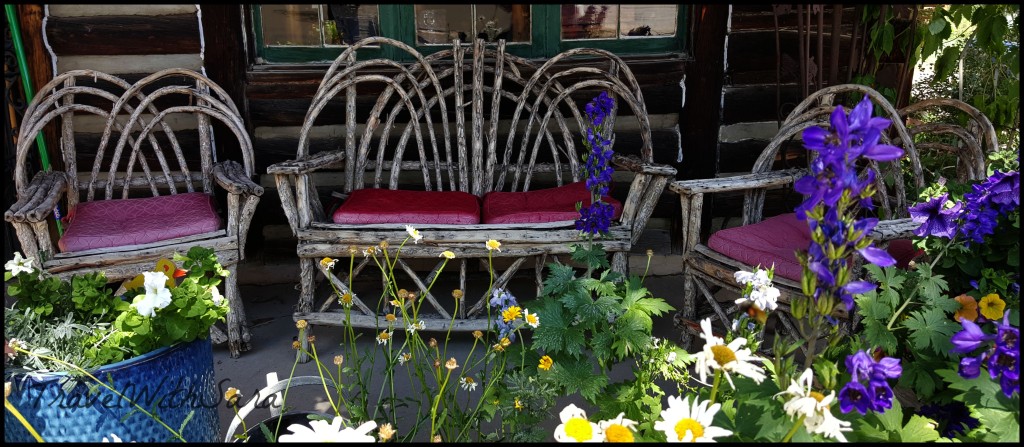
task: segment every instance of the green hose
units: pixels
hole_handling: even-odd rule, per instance
[[[18,63],[21,68],[21,78],[25,94],[26,102],[31,102],[34,95],[32,84],[29,74],[27,73],[28,67],[24,52],[17,15],[13,5],[9,4],[5,4],[5,11],[11,34]],[[36,139],[40,157],[41,164],[44,171],[50,171],[51,169],[45,142],[41,132],[36,135]],[[56,205],[53,211],[56,219],[56,223],[58,234],[62,235],[63,233],[59,209]]]

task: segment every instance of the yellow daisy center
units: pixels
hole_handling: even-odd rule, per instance
[[[387,340],[390,338],[390,334],[389,334],[385,331],[384,331],[377,337],[381,340]]]
[[[521,309],[517,306],[510,306],[509,308],[505,309],[502,313],[503,319],[505,323],[510,322],[522,316]]]
[[[825,397],[824,395],[820,393],[815,391],[810,391],[809,396],[814,398],[817,402],[819,402],[823,401]]]
[[[678,441],[684,439],[687,432],[690,432],[694,435],[690,442],[696,442],[697,439],[703,436],[704,432],[704,427],[696,420],[689,418],[683,418],[674,426]]]
[[[569,420],[565,426],[565,431],[568,436],[574,439],[578,442],[584,442],[593,438],[593,430],[590,422],[585,419],[576,417]]]
[[[736,354],[729,347],[725,345],[715,345],[710,348],[713,354],[715,360],[721,367],[733,361],[737,360]]]
[[[341,296],[340,301],[343,305],[351,305],[353,300],[352,295],[351,293],[346,292]]]
[[[605,429],[606,442],[621,442],[630,443],[634,442],[634,437],[632,431],[622,425],[616,424],[612,424]]]
[[[530,314],[526,316],[526,322],[532,325],[536,325],[539,321],[536,314]]]

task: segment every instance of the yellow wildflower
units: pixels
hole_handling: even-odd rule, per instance
[[[521,308],[517,306],[511,306],[502,311],[503,321],[507,323],[511,322],[522,316]]]
[[[328,270],[332,269],[335,265],[336,263],[336,259],[333,259],[329,257],[324,257],[320,262],[321,267]]]
[[[378,431],[378,435],[380,442],[386,442],[390,440],[396,434],[396,430],[394,429],[391,423],[384,423],[379,427]]]
[[[333,364],[337,366],[341,366],[343,362],[344,358],[343,355],[336,355],[333,360]]]
[[[472,334],[475,339],[482,339],[483,335],[483,332],[479,330],[475,330]]]
[[[308,324],[306,320],[298,320],[296,323],[296,328],[299,329],[304,329],[306,328]]]
[[[441,257],[445,257],[445,258],[450,260],[455,258],[455,253],[449,250],[445,250],[438,256]]]
[[[229,405],[237,405],[237,399],[241,397],[242,395],[238,389],[234,387],[230,387],[224,392],[224,397],[225,401],[227,401]]]
[[[339,299],[340,304],[341,304],[345,307],[351,307],[353,303],[353,297],[351,292],[345,292]]]
[[[517,396],[514,400],[514,408],[519,411],[520,411],[526,407],[521,403],[521,402]]]
[[[1002,318],[1005,307],[1005,302],[996,294],[989,294],[982,298],[978,305],[981,313],[984,317],[992,320],[996,320]]]
[[[499,342],[502,347],[507,347],[511,345],[511,340],[507,337],[503,337]]]
[[[547,355],[544,355],[539,362],[538,368],[545,371],[550,370],[553,365],[553,361],[551,357]]]
[[[395,314],[391,313],[387,313],[385,317],[386,321],[391,322],[397,321],[396,320],[397,318]]]
[[[452,357],[445,363],[445,367],[449,370],[453,370],[459,367],[455,358],[453,357]]]
[[[501,251],[500,249],[501,243],[496,240],[492,239],[487,241],[486,241],[485,245],[488,251],[491,251],[496,250],[500,252]]]
[[[452,293],[453,298],[457,300],[461,300],[464,296],[464,292],[460,289],[454,289]]]
[[[300,341],[296,340],[292,342],[292,349],[299,350],[301,347]]]

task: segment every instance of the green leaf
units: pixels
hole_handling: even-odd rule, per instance
[[[902,323],[909,329],[912,342],[919,347],[930,347],[936,352],[951,356],[948,351],[953,347],[950,338],[960,330],[960,325],[955,323],[943,310],[935,308],[928,308],[923,310],[916,311],[909,314],[909,318]]]
[[[884,323],[878,320],[865,319],[863,333],[868,344],[880,347],[888,352],[895,352],[897,347],[898,341],[892,331],[888,329]]]
[[[600,268],[608,269],[610,265],[607,258],[606,252],[601,244],[593,244],[592,248],[588,248],[580,244],[572,245],[571,252],[571,259],[595,269]]]
[[[913,415],[899,433],[901,442],[928,442],[937,440],[940,436],[934,427],[936,422],[926,417],[919,415]]]
[[[960,47],[952,46],[945,48],[935,63],[935,81],[944,81],[952,74],[957,65],[961,49]]]
[[[946,28],[948,23],[945,18],[940,16],[937,13],[932,19],[928,26],[928,30],[930,34],[934,35],[938,35],[942,30]]]
[[[983,426],[996,435],[995,438],[1000,442],[1005,442],[1014,443],[1020,440],[1019,412],[1013,412],[990,408],[976,408],[979,415],[979,420]]]
[[[588,400],[593,401],[603,389],[607,386],[608,380],[607,375],[594,372],[594,366],[587,360],[581,361],[572,361],[560,362],[559,367],[555,369],[555,379],[565,387],[567,394],[578,392]]]
[[[551,263],[548,266],[548,274],[543,283],[544,286],[543,295],[560,295],[580,287],[575,278],[575,272],[571,266]]]

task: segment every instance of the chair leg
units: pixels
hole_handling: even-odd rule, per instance
[[[621,274],[625,277],[628,276],[628,252],[614,252],[612,256],[611,269],[616,272]]]
[[[680,343],[681,347],[689,352],[693,349],[694,334],[689,328],[687,323],[695,321],[696,315],[696,304],[695,306],[696,290],[694,280],[689,271],[689,267],[684,264],[683,271],[683,299],[681,311],[676,315],[683,320],[681,324],[675,324],[680,331]]]
[[[251,347],[250,343],[251,337],[243,303],[238,286],[237,271],[237,264],[228,267],[229,274],[225,281],[225,291],[229,306],[229,310],[227,316],[227,327],[229,351],[232,358],[238,358],[242,352],[250,351]]]
[[[308,313],[312,312],[314,297],[316,286],[315,282],[317,269],[315,264],[315,260],[311,258],[300,258],[300,282],[301,290],[298,302],[296,306],[296,312],[301,313]],[[312,325],[309,324],[304,332],[298,332],[299,342],[302,349],[297,353],[297,358],[299,363],[306,363],[311,360],[310,356],[304,353],[309,351],[308,335],[312,333]]]

